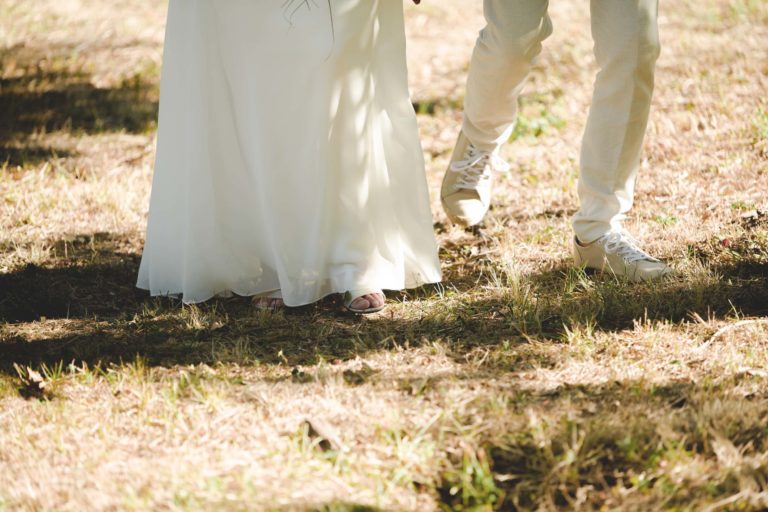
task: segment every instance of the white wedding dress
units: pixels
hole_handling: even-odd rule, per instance
[[[402,2],[395,0],[170,0],[161,88],[158,147],[145,246],[137,285],[156,295],[176,295],[188,303],[201,302],[219,294],[265,295],[278,290],[289,307],[311,303],[329,294],[362,289],[404,289],[441,280],[415,115],[408,97]]]

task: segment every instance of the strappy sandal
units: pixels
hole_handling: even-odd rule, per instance
[[[349,311],[356,314],[369,314],[378,312],[382,310],[386,307],[386,297],[381,289],[361,289],[348,291],[344,295],[344,306]],[[373,307],[362,309],[352,307],[352,303],[356,300],[365,296],[366,295],[380,295],[383,299],[381,306]]]

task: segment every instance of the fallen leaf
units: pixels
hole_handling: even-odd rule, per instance
[[[319,419],[307,419],[303,422],[303,426],[306,428],[307,434],[311,439],[317,441],[317,446],[323,451],[338,451],[342,449],[343,445],[335,431],[331,426]]]

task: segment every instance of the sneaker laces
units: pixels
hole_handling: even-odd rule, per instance
[[[472,144],[469,144],[463,160],[457,160],[450,165],[450,170],[454,172],[462,173],[462,175],[456,182],[456,188],[463,189],[476,190],[482,182],[487,181],[491,176],[490,171],[505,173],[509,171],[510,165],[494,152],[479,149]]]
[[[617,254],[629,263],[645,260],[653,262],[658,262],[659,260],[653,257],[638,247],[639,243],[634,237],[625,231],[613,231],[603,236],[600,240],[607,253],[612,254]]]

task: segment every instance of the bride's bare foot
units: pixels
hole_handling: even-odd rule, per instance
[[[258,297],[253,299],[254,306],[258,309],[263,310],[270,310],[275,311],[284,308],[285,306],[284,300],[280,298],[264,297]]]
[[[386,298],[382,292],[375,292],[373,293],[365,294],[355,298],[346,304],[347,309],[355,313],[371,313],[379,311],[385,306]]]

